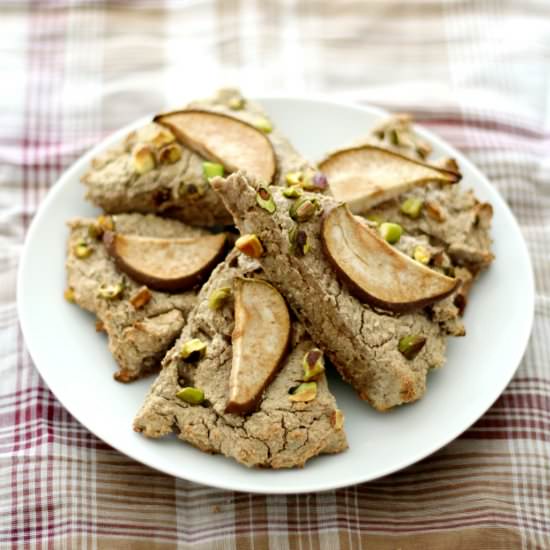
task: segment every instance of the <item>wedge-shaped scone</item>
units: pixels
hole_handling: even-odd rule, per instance
[[[218,178],[211,183],[223,198],[228,209],[233,213],[235,221],[242,234],[255,234],[265,250],[259,259],[271,283],[280,290],[315,342],[328,356],[345,379],[353,385],[363,399],[368,400],[376,409],[383,410],[420,398],[426,390],[426,377],[429,370],[443,365],[445,359],[446,329],[432,321],[428,310],[399,314],[375,310],[354,296],[336,272],[322,249],[321,236],[322,214],[339,205],[335,199],[313,193],[304,193],[298,200],[285,198],[279,188],[270,188],[276,209],[271,213],[257,205],[255,184],[241,174],[235,174],[226,179]],[[305,206],[304,201],[309,201],[314,207]]]
[[[303,357],[315,347],[298,322],[292,322],[289,350],[283,359],[275,376],[258,398],[253,411],[245,414],[233,414],[225,412],[231,397],[231,375],[235,367],[232,344],[239,335],[235,333],[235,294],[243,289],[238,287],[254,282],[268,287],[259,264],[234,250],[222,265],[218,266],[200,292],[196,306],[175,346],[169,351],[163,362],[163,368],[134,421],[134,429],[148,437],[158,438],[175,431],[179,438],[206,452],[224,454],[247,466],[278,468],[301,467],[309,459],[319,454],[340,452],[347,447],[342,415],[329,391],[324,373],[318,375],[314,384],[315,392],[308,391],[312,386],[304,386]],[[261,346],[255,345],[259,355],[257,359],[258,369],[264,365]],[[265,305],[262,291],[256,295],[260,305]],[[257,292],[257,288],[247,288],[248,297]],[[284,334],[288,326],[273,329]],[[265,357],[270,371],[273,359]],[[238,329],[250,330],[250,325],[243,327],[242,322]],[[282,320],[278,312],[274,319]]]
[[[219,91],[213,98],[194,102],[186,107],[187,112],[159,114],[157,121],[129,134],[121,144],[94,159],[89,170],[81,179],[87,188],[87,199],[109,213],[130,212],[157,213],[176,218],[192,225],[207,226],[230,224],[233,220],[209,185],[210,169],[219,170],[221,166],[208,167],[204,162],[225,163],[226,173],[238,168],[245,169],[273,183],[284,182],[286,174],[312,169],[272,124],[260,106],[243,98],[237,90],[224,89]]]
[[[175,220],[165,220],[152,215],[130,214],[122,214],[109,217],[102,216],[97,219],[76,218],[69,222],[70,231],[66,264],[67,274],[67,298],[96,315],[98,319],[98,326],[108,334],[109,347],[120,369],[114,374],[117,380],[127,382],[149,373],[159,366],[161,358],[180,333],[189,312],[195,304],[197,290],[193,288],[179,293],[159,292],[135,281],[119,270],[108,253],[102,239],[104,232],[115,231],[120,235],[136,235],[164,240],[209,238],[210,234],[204,230],[187,226]]]

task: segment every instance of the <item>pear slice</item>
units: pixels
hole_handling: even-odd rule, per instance
[[[288,346],[290,335],[290,317],[286,303],[283,298],[273,286],[261,280],[237,278],[234,283],[235,305],[235,326],[232,336],[233,357],[229,385],[229,397],[225,412],[244,415],[255,410],[264,390],[279,370]]]
[[[275,174],[277,165],[275,153],[272,145],[266,134],[253,126],[241,120],[220,113],[197,110],[183,110],[155,116],[154,121],[169,128],[176,136],[179,141],[208,160],[223,164],[226,172],[242,170],[254,177],[267,183],[271,182]]]
[[[460,281],[443,275],[419,263],[400,252],[385,241],[373,230],[352,214],[346,204],[340,204],[326,213],[323,219],[321,230],[321,240],[326,257],[333,266],[341,279],[348,287],[351,293],[361,300],[373,306],[392,311],[404,311],[423,307],[442,299],[452,293],[457,287]]]
[[[103,240],[108,252],[114,259],[118,269],[136,281],[142,283],[155,290],[173,292],[187,290],[205,278],[221,258],[224,252],[226,240],[226,234],[207,235],[194,238],[156,238],[122,234],[108,231],[104,233]]]
[[[373,145],[364,145],[359,147],[342,150],[332,154],[320,163],[319,168],[327,176],[333,195],[337,200],[348,203],[353,213],[361,213],[381,202],[391,199],[416,186],[434,182],[453,184],[461,179],[461,173],[446,168],[430,165]]]

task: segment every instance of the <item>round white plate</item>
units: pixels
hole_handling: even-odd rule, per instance
[[[420,401],[385,414],[377,413],[357,398],[351,388],[332,375],[330,384],[345,415],[350,448],[342,454],[315,458],[302,469],[286,471],[251,470],[221,456],[206,455],[172,437],[161,440],[150,440],[132,431],[132,420],[152,382],[151,378],[127,385],[113,381],[114,362],[107,348],[105,337],[94,330],[94,317],[62,299],[65,285],[64,261],[67,232],[65,221],[72,216],[96,215],[98,211],[84,201],[84,187],[78,181],[91,158],[120,140],[128,131],[142,124],[142,120],[117,132],[80,159],[63,175],[44,200],[30,228],[22,256],[18,278],[18,308],[25,339],[33,360],[47,384],[66,408],[84,425],[105,442],[136,460],[174,476],[226,489],[264,493],[297,493],[332,489],[370,480],[392,473],[425,457],[454,439],[478,419],[503,391],[519,364],[530,334],[534,308],[534,287],[532,270],[526,246],[517,223],[504,201],[483,175],[460,153],[426,130],[419,128],[419,133],[433,144],[436,156],[449,155],[457,159],[464,175],[461,185],[474,188],[481,199],[490,201],[494,208],[493,238],[496,260],[475,286],[465,317],[468,335],[464,338],[449,339],[448,360],[444,368],[429,375],[427,395]],[[375,108],[347,105],[321,100],[286,98],[260,98],[275,123],[303,154],[312,159],[320,158],[324,152],[365,134],[385,113]]]

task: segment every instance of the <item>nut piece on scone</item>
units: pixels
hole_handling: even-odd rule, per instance
[[[343,427],[343,416],[328,388],[324,372],[320,372],[312,383],[316,392],[310,391],[308,401],[292,399],[304,381],[303,357],[315,347],[298,321],[292,323],[289,353],[283,358],[279,372],[262,393],[254,411],[244,415],[227,413],[226,408],[229,397],[229,380],[232,367],[233,350],[231,336],[235,327],[234,298],[225,299],[215,308],[210,307],[210,297],[220,289],[235,289],[235,280],[264,281],[262,270],[256,261],[235,250],[215,270],[200,292],[196,307],[190,315],[180,337],[163,361],[163,367],[134,421],[134,429],[146,436],[156,438],[175,432],[179,438],[206,452],[223,454],[249,467],[287,468],[303,466],[307,460],[319,454],[340,452],[348,447]],[[190,341],[195,346],[201,343],[201,353],[193,355],[186,354]]]
[[[431,369],[442,366],[445,360],[446,330],[431,319],[428,311],[422,310],[396,315],[376,311],[353,296],[334,270],[323,251],[320,236],[322,215],[338,204],[333,198],[304,192],[301,197],[317,202],[318,207],[314,215],[305,221],[295,222],[289,213],[294,201],[285,197],[277,187],[270,188],[277,209],[271,215],[256,204],[256,183],[238,172],[226,179],[214,178],[212,185],[223,199],[241,232],[257,234],[266,251],[259,259],[268,279],[283,295],[318,347],[324,351],[346,381],[352,384],[362,398],[367,400],[377,409],[386,410],[400,404],[418,399],[425,393],[427,372]],[[399,349],[399,340],[413,334],[425,339],[422,348],[413,358],[407,358]],[[303,233],[307,246],[295,248],[296,232]]]
[[[96,315],[108,336],[110,349],[120,369],[114,376],[119,381],[128,382],[149,373],[159,367],[163,355],[180,333],[186,318],[196,301],[196,289],[169,294],[145,287],[119,271],[103,244],[102,237],[104,233],[114,230],[120,235],[137,235],[159,239],[190,238],[194,239],[209,236],[208,231],[189,227],[175,220],[165,220],[152,215],[130,214],[122,214],[110,217],[102,216],[96,219],[75,218],[68,223],[70,231],[66,264],[68,292],[71,301]],[[85,249],[90,253],[83,256],[76,251]]]
[[[256,129],[260,120],[266,120],[267,116],[262,107],[243,98],[236,90],[223,89],[212,98],[193,102],[186,107],[191,112],[207,112],[202,116],[229,121],[229,126],[200,127],[201,142],[186,139],[185,143],[177,143],[175,132],[180,138],[182,133],[153,122],[129,134],[122,143],[92,160],[90,168],[81,179],[87,189],[87,199],[110,214],[125,212],[158,213],[178,219],[188,224],[207,227],[230,224],[232,220],[219,198],[209,185],[212,165],[226,173],[235,169],[234,161],[246,159],[245,168],[257,167],[270,173],[274,183],[284,185],[286,173],[312,171],[311,166],[276,128],[267,134]],[[233,132],[232,127],[246,128],[257,147],[252,152],[239,146],[240,134]],[[157,118],[160,122],[170,116],[161,114]],[[216,164],[227,160],[228,165]],[[237,100],[242,107],[236,110]],[[215,155],[222,154],[222,159]]]

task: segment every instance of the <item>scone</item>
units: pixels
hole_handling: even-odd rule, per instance
[[[298,198],[287,197],[283,188],[271,187],[266,191],[270,194],[273,207],[269,209],[262,207],[257,198],[263,187],[238,172],[225,179],[217,178],[211,183],[223,199],[242,235],[251,235],[248,241],[241,239],[241,246],[257,241],[260,246],[257,254],[268,279],[284,296],[314,341],[327,355],[346,381],[352,384],[362,398],[368,400],[377,410],[385,410],[420,398],[426,390],[427,371],[444,365],[447,329],[444,324],[434,321],[429,307],[403,313],[388,312],[368,305],[356,297],[338,274],[324,252],[320,236],[323,211],[328,212],[340,204],[332,198],[316,193],[302,192]],[[457,285],[453,282],[448,291]]]
[[[119,381],[128,382],[147,374],[158,367],[163,356],[180,333],[189,312],[196,304],[197,288],[179,292],[160,292],[132,279],[118,268],[104,245],[103,238],[106,232],[115,231],[119,234],[168,239],[179,238],[201,238],[210,234],[205,230],[190,227],[174,220],[165,220],[152,215],[130,214],[121,214],[110,217],[101,216],[97,219],[77,218],[68,222],[70,233],[68,243],[66,266],[67,274],[67,299],[96,315],[98,319],[97,328],[105,331],[109,339],[109,347],[118,365],[118,370],[114,376]]]
[[[238,310],[236,289],[239,284],[266,284],[259,264],[235,250],[218,266],[200,292],[196,307],[191,313],[178,341],[165,357],[162,370],[134,420],[134,429],[148,437],[158,438],[173,432],[181,439],[206,452],[224,454],[249,467],[287,468],[303,466],[306,461],[320,453],[338,453],[347,447],[342,414],[328,388],[323,367],[306,375],[304,364],[306,356],[321,362],[321,355],[298,322],[289,320],[290,334],[288,350],[279,365],[279,370],[269,377],[267,387],[254,391],[253,399],[240,400],[233,393],[236,362],[246,352],[235,342],[256,328],[241,325],[234,320]],[[253,368],[263,369],[273,344],[249,341],[249,349],[254,348],[258,356]],[[244,392],[253,385],[253,373],[240,380]],[[269,317],[270,308],[262,308],[262,315]],[[283,329],[279,326],[273,326],[274,333]],[[274,288],[267,286],[282,300]]]
[[[207,144],[195,141],[183,144],[177,131],[172,132],[170,122],[163,125],[167,115],[160,115],[154,119],[162,123],[153,122],[128,135],[120,145],[93,159],[90,169],[81,179],[87,188],[87,199],[109,213],[131,212],[154,213],[175,218],[192,225],[209,226],[231,224],[232,220],[221,201],[208,184],[210,176],[223,169],[223,159],[216,158],[216,150],[211,151]],[[274,157],[274,172],[270,183],[284,183],[285,174],[300,171],[313,171],[305,159],[299,155],[290,143],[271,123],[261,106],[243,98],[237,90],[225,89],[220,91],[212,98],[191,103],[184,109],[212,112],[246,123],[245,131],[259,133],[258,139],[264,139]],[[239,137],[223,129],[209,128],[208,139],[215,139],[218,146],[231,149],[230,155],[252,154],[245,143],[239,143]],[[231,170],[232,166],[225,166],[226,171]]]

